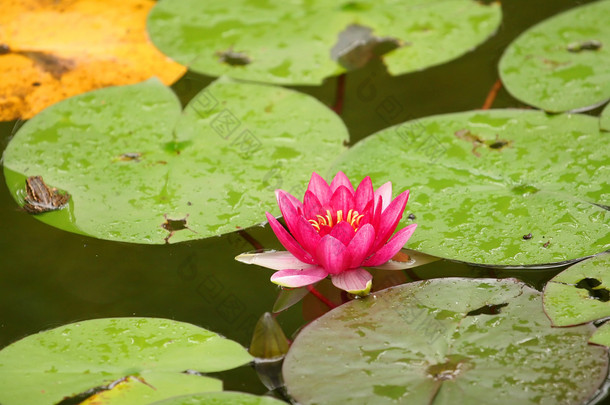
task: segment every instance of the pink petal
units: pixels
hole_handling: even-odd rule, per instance
[[[288,198],[291,203],[297,211],[298,212],[303,210],[303,205],[300,200],[299,200],[295,197],[289,193],[283,190],[277,189],[279,190],[275,190],[276,198],[279,205],[279,195],[281,194]]]
[[[339,171],[335,176],[330,185],[330,189],[333,193],[341,186],[345,186],[351,193],[353,196],[354,190],[354,189],[350,181],[346,175],[343,172]]]
[[[310,254],[305,251],[277,220],[271,214],[267,212],[266,215],[270,225],[272,229],[282,245],[299,260],[303,262],[311,264],[315,264],[315,262]]]
[[[316,262],[330,274],[336,274],[346,269],[345,264],[344,255],[347,247],[340,241],[330,235],[326,235],[321,240],[316,249]]]
[[[287,196],[281,191],[278,194],[279,205],[283,215],[289,231],[296,240],[304,249],[306,251],[313,254],[320,239],[320,235],[315,230],[311,224],[301,215],[297,212],[295,208],[289,200]]]
[[[317,214],[321,214],[323,210],[320,202],[316,196],[312,192],[308,190],[304,196],[304,215],[309,219],[315,219]]]
[[[365,223],[371,223],[375,210],[375,206],[374,201],[372,198],[367,204],[364,209],[358,213],[364,215],[364,216],[360,222],[361,225]]]
[[[354,209],[358,211],[358,213],[362,214],[369,201],[373,200],[374,193],[371,178],[368,176],[361,181],[356,190],[354,197]]]
[[[344,246],[348,246],[355,234],[353,227],[349,223],[342,221],[334,226],[329,234],[343,243]]]
[[[381,215],[380,224],[376,227],[377,233],[377,238],[375,242],[375,249],[378,249],[385,244],[396,228],[403,214],[409,195],[409,191],[407,190],[396,197],[385,210]]]
[[[349,243],[347,247],[346,258],[348,261],[347,269],[355,268],[361,266],[375,240],[375,230],[371,224],[366,224],[359,228],[355,235]]]
[[[312,176],[308,185],[307,191],[311,191],[318,199],[322,206],[326,206],[329,202],[331,197],[331,193],[330,188],[327,182],[320,176],[314,172]]]
[[[268,252],[251,254],[247,253],[239,255],[235,259],[243,263],[249,264],[253,264],[275,270],[294,269],[301,270],[315,266],[315,265],[302,262],[296,258],[293,254],[287,251],[270,251]]]
[[[418,224],[412,224],[402,229],[396,233],[392,239],[361,265],[366,266],[378,266],[388,261],[403,247],[415,230]]]
[[[325,278],[329,274],[322,268],[317,266],[316,267],[312,267],[303,270],[291,269],[282,270],[274,273],[271,277],[272,282],[281,286],[292,288],[296,288],[301,287],[315,283]]]
[[[318,245],[321,239],[320,235],[313,227],[310,222],[306,220],[303,216],[299,216],[296,223],[297,232],[296,232],[295,236],[300,245],[309,253],[313,256],[315,254],[317,245]]]
[[[385,211],[386,208],[390,203],[392,199],[392,184],[391,182],[387,182],[380,187],[374,192],[375,201],[377,204],[378,197],[381,196],[382,198],[382,211]]]
[[[287,193],[281,190],[276,190],[276,196],[280,210],[288,227],[288,229],[297,240],[299,239],[297,234],[296,223],[299,216],[297,209],[292,203],[287,195]]]
[[[378,236],[379,234],[378,230],[381,217],[381,213],[382,207],[381,201],[382,197],[380,195],[378,198],[378,202],[375,206],[374,211],[367,211],[360,223],[360,227],[367,223],[371,224],[376,231],[376,242],[379,238]],[[374,243],[369,251],[369,255],[375,252],[377,249]]]
[[[338,274],[331,275],[332,283],[338,288],[357,295],[368,295],[372,284],[372,276],[369,272],[362,268],[355,268],[357,269],[347,270]]]
[[[330,208],[333,213],[338,211],[342,211],[344,221],[347,216],[349,209],[353,208],[353,192],[349,191],[345,186],[340,186],[336,190],[332,195],[330,201]]]

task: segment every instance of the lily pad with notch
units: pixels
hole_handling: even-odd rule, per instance
[[[67,397],[78,396],[81,401],[96,392],[103,397],[109,397],[118,404],[144,404],[182,394],[222,390],[222,382],[200,373],[223,371],[249,363],[253,359],[242,346],[205,329],[187,323],[157,318],[105,318],[74,323],[26,337],[0,350],[0,403],[7,405],[55,404]],[[195,369],[198,373],[188,372]]]
[[[238,83],[225,78],[215,81],[193,98],[183,111],[176,96],[170,89],[155,79],[135,85],[108,88],[76,96],[52,106],[22,126],[6,148],[3,158],[6,182],[15,199],[23,206],[25,177],[42,175],[46,183],[72,195],[65,209],[36,216],[39,220],[59,228],[103,239],[128,242],[154,244],[171,243],[219,235],[263,223],[265,211],[279,213],[273,192],[276,188],[305,190],[311,171],[326,171],[334,157],[344,151],[348,135],[344,124],[334,113],[312,97],[291,90],[265,85]]]
[[[507,90],[516,98],[526,103],[550,112],[581,111],[594,108],[610,99],[610,23],[610,1],[605,0],[577,7],[540,23],[524,33],[508,46],[499,63],[499,70],[502,81]]]
[[[494,33],[501,21],[501,9],[498,2],[486,4],[470,0],[349,1],[343,0],[324,0],[281,2],[271,2],[260,0],[226,0],[222,2],[202,2],[198,0],[164,0],[158,2],[149,15],[148,24],[149,35],[157,47],[173,59],[187,65],[191,70],[211,76],[227,75],[239,79],[280,84],[318,85],[326,78],[364,65],[372,58],[382,56],[389,72],[394,75],[417,71],[455,59],[474,48]]]
[[[610,318],[610,253],[603,253],[592,258],[579,262],[560,273],[548,282],[544,290],[544,308],[554,326],[570,326]],[[604,345],[610,345],[610,340],[601,339],[602,335],[609,334],[600,328],[599,335],[593,339],[597,344],[605,341]]]
[[[447,278],[410,283],[373,293],[367,298],[351,301],[322,316],[305,327],[295,339],[284,362],[283,373],[288,392],[301,404],[361,403],[390,404],[400,403],[453,404],[472,404],[487,403],[491,397],[495,404],[583,403],[594,394],[605,380],[608,364],[607,349],[586,343],[595,329],[591,324],[567,328],[554,328],[542,310],[541,293],[514,279],[469,279]]]
[[[610,193],[606,184],[610,174],[610,149],[599,146],[608,143],[608,132],[600,132],[598,118],[576,114],[550,115],[537,111],[513,110],[490,110],[465,112],[428,117],[403,123],[376,133],[359,142],[337,160],[331,172],[342,170],[351,178],[357,180],[369,175],[376,184],[392,180],[396,193],[410,188],[409,209],[417,213],[418,228],[408,243],[408,248],[439,257],[481,265],[511,267],[552,267],[600,253],[610,248],[610,213],[605,207],[610,206]],[[403,216],[400,227],[412,222]]]

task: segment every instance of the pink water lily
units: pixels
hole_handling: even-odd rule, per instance
[[[389,181],[374,191],[370,177],[364,178],[355,190],[345,174],[340,171],[329,185],[320,175],[313,173],[302,202],[283,190],[276,190],[277,200],[288,229],[287,231],[274,216],[267,212],[266,216],[274,232],[287,251],[281,251],[239,255],[236,260],[277,270],[271,277],[271,281],[282,286],[295,288],[315,283],[329,276],[336,287],[354,294],[365,295],[370,292],[372,275],[362,267],[380,266],[389,261],[405,244],[416,228],[416,224],[409,225],[392,236],[403,214],[409,195],[408,189],[392,200],[392,186]]]

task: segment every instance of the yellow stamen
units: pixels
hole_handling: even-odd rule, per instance
[[[342,210],[338,210],[340,211],[337,211],[337,223],[341,222],[342,220],[343,214]]]
[[[316,219],[310,219],[308,220],[312,225],[317,232],[324,226],[332,227],[342,221],[348,222],[354,229],[354,232],[358,230],[360,222],[364,216],[363,214],[359,214],[356,210],[351,209],[347,212],[347,216],[344,218],[343,210],[339,210],[335,213],[336,223],[333,219],[333,216],[330,210],[326,210],[326,215],[316,215]]]
[[[327,224],[325,218],[320,215],[317,215],[318,220],[317,222],[322,226],[326,226]]]

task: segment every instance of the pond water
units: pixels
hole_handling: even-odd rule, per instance
[[[3,231],[0,236],[0,348],[27,335],[79,320],[104,317],[145,316],[168,318],[192,323],[219,333],[244,345],[249,345],[254,325],[261,315],[272,308],[279,290],[269,279],[271,271],[235,262],[234,256],[255,248],[238,233],[203,240],[172,245],[150,246],[105,241],[65,232],[39,222],[20,209],[10,195],[2,178],[0,182],[0,221]],[[590,2],[569,0],[511,0],[502,4],[503,20],[498,32],[475,50],[454,61],[416,73],[393,77],[387,74],[382,64],[378,63],[346,75],[342,117],[350,132],[352,144],[383,128],[418,117],[480,108],[497,78],[497,63],[504,49],[517,35],[537,22],[563,11]],[[470,277],[516,277],[539,289],[563,268],[543,270],[498,270],[442,261],[419,267],[406,275],[406,280],[459,276]],[[263,394],[267,391],[252,368],[243,367],[220,374],[227,389]],[[189,73],[173,86],[184,103],[214,79],[210,77]],[[289,337],[305,323],[301,303],[280,314],[277,319]],[[320,87],[293,87],[317,98],[327,105],[334,104],[337,79],[329,79]],[[248,232],[267,249],[282,249],[270,229],[258,227]],[[526,107],[501,88],[493,104],[493,108]],[[0,143],[3,150],[21,122],[0,123]]]

